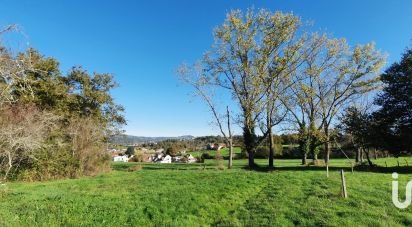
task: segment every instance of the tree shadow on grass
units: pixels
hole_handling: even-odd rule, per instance
[[[201,170],[216,169],[216,165],[212,164],[196,163],[191,164],[179,163],[162,163],[164,164],[158,163],[127,163],[123,164],[118,164],[112,165],[112,169],[118,171],[128,172],[129,170],[135,166],[140,166],[145,170]]]
[[[139,165],[145,170],[216,170],[217,168],[216,164],[210,163],[195,163],[191,164],[179,163],[164,164],[156,163],[125,163],[123,164],[116,164],[112,165],[112,169],[118,171],[122,171],[126,172],[135,166]],[[233,166],[233,169],[242,169],[252,171],[261,172],[284,171],[326,171],[326,167],[324,166],[303,165],[299,166],[275,166],[273,170],[269,170],[268,166],[262,165],[257,164],[252,168],[246,165],[240,165],[238,164]],[[391,173],[396,172],[402,174],[412,173],[412,167],[405,166],[395,167],[371,166],[363,165],[353,167],[355,172],[363,172],[386,173]],[[339,171],[343,169],[346,172],[351,172],[353,168],[349,167],[329,166],[329,171]]]
[[[326,166],[315,166],[311,165],[299,166],[285,166],[277,167],[275,166],[273,170],[269,170],[268,166],[263,166],[256,164],[254,167],[244,166],[243,169],[260,172],[283,171],[326,171]],[[359,166],[355,166],[352,171],[359,172],[363,172],[386,173],[392,173],[394,172],[407,174],[412,172],[412,167],[404,166],[394,167],[370,166],[364,165]],[[349,167],[345,167],[329,166],[329,171],[338,171],[343,170],[346,172],[351,172],[353,168]]]

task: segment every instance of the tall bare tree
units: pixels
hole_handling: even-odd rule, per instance
[[[295,84],[289,91],[290,95],[292,101],[284,102],[289,110],[293,118],[303,133],[306,133],[309,143],[313,142],[313,133],[321,130],[323,135],[321,139],[324,145],[326,166],[328,167],[330,152],[330,127],[338,112],[351,101],[368,92],[375,89],[378,83],[377,72],[382,65],[384,60],[381,54],[377,52],[372,44],[355,47],[352,51],[344,39],[337,39],[329,38],[325,35],[314,34],[307,43],[308,48],[305,57],[305,62],[299,69],[294,76]]]
[[[341,51],[342,55],[337,62],[328,73],[323,73],[319,75],[316,81],[317,91],[316,95],[320,102],[321,127],[323,128],[324,137],[325,163],[328,168],[330,151],[330,127],[337,115],[342,109],[355,100],[365,94],[376,89],[379,85],[379,80],[378,73],[384,62],[384,58],[375,48],[373,44],[360,45],[351,50],[346,42],[342,41],[338,43],[338,48],[330,48],[326,53],[337,51]]]
[[[26,61],[26,59],[21,59],[11,50],[2,44],[1,37],[7,33],[19,31],[17,25],[10,25],[0,30],[0,109],[5,104],[9,104],[15,101],[13,94],[13,87],[17,84],[15,83],[20,83],[20,89],[30,90],[30,88],[26,82],[27,78],[26,79],[27,72],[34,71],[34,68],[30,61]]]
[[[300,147],[302,154],[302,164],[306,164],[307,156],[310,152],[315,160],[316,158],[315,146],[316,148],[319,138],[319,126],[321,122],[319,110],[320,108],[320,100],[317,96],[317,82],[320,78],[320,75],[328,72],[337,62],[342,53],[339,50],[339,40],[328,39],[326,35],[320,35],[314,32],[305,43],[304,58],[303,64],[292,74],[292,85],[288,89],[287,94],[282,100],[284,105],[289,111],[291,117],[291,121],[296,125],[300,135]]]
[[[200,65],[196,65],[192,67],[188,67],[187,65],[181,65],[178,70],[178,74],[181,80],[186,83],[192,86],[194,90],[195,95],[199,97],[206,103],[214,118],[214,120],[218,127],[221,133],[229,147],[229,154],[228,169],[232,168],[233,164],[233,138],[231,120],[230,112],[228,106],[226,106],[226,115],[219,114],[218,108],[214,99],[215,95],[212,91],[214,90],[206,80],[207,78],[202,75],[202,70]]]
[[[209,83],[228,90],[239,106],[243,130],[244,144],[249,157],[249,167],[255,167],[254,156],[257,147],[269,134],[271,130],[264,130],[261,136],[257,136],[256,129],[267,111],[268,92],[273,84],[267,78],[275,78],[289,70],[299,59],[298,50],[303,44],[304,36],[298,33],[301,26],[300,20],[296,15],[278,12],[274,13],[264,10],[255,11],[251,9],[244,13],[239,10],[235,10],[228,13],[223,25],[217,27],[214,32],[215,42],[211,51],[205,55],[202,61],[204,71],[204,75]],[[269,124],[267,129],[272,129]]]

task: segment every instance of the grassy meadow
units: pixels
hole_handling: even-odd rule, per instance
[[[217,151],[215,150],[199,150],[197,151],[187,152],[193,155],[195,157],[199,157],[204,153],[210,154],[209,155],[214,157],[215,156]],[[226,157],[230,156],[229,155],[229,150],[228,148],[224,148],[219,151],[221,156]],[[241,148],[239,147],[234,147],[233,150],[233,154],[236,155],[240,155],[241,151]]]
[[[159,164],[113,163],[113,171],[98,176],[75,179],[28,183],[24,182],[13,182],[0,186],[0,226],[211,226],[241,226],[248,225],[291,226],[295,225],[314,226],[397,226],[412,225],[412,208],[401,210],[393,205],[391,199],[391,171],[398,168],[396,158],[375,160],[380,165],[391,165],[383,173],[358,171],[351,173],[347,160],[332,160],[330,175],[327,179],[323,167],[302,167],[299,160],[275,160],[276,171],[270,172],[245,170],[246,160],[235,160],[234,169],[218,170],[213,160],[208,160],[206,164]],[[349,199],[340,198],[340,176],[338,170],[345,167]],[[398,169],[409,173],[400,174],[399,180],[402,196],[407,181],[412,180],[412,168],[404,166]],[[267,160],[258,160],[258,164],[265,165]],[[412,158],[407,159],[412,164]]]

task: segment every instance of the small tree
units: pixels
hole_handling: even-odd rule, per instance
[[[166,150],[166,154],[170,155],[171,156],[176,156],[179,152],[179,150],[177,146],[173,144],[171,144]]]
[[[125,154],[129,156],[129,157],[135,154],[135,147],[131,146],[129,146],[126,151]]]
[[[341,118],[341,123],[340,127],[347,133],[351,136],[352,142],[355,148],[356,152],[356,162],[360,162],[361,151],[366,154],[367,159],[368,163],[372,166],[373,164],[370,159],[369,151],[371,134],[372,134],[371,119],[370,115],[366,111],[362,111],[359,107],[353,106],[348,107]]]

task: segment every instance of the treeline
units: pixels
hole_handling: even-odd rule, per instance
[[[163,141],[168,140],[190,140],[194,139],[194,137],[189,135],[174,137],[150,137],[136,136],[121,134],[117,135],[115,135],[110,138],[110,143],[114,144],[123,145],[143,144],[148,143],[154,143]]]
[[[110,158],[106,150],[106,140],[117,130],[119,125],[124,124],[125,120],[122,114],[123,108],[113,102],[110,92],[116,85],[111,74],[89,73],[81,67],[74,67],[66,74],[59,69],[59,63],[55,58],[42,56],[37,50],[30,48],[23,52],[15,53],[10,49],[0,43],[0,174],[3,179],[43,180],[96,174],[110,169]],[[13,31],[15,26],[10,26],[0,32],[0,36]]]
[[[298,142],[302,158],[302,164],[306,164],[306,160],[309,154],[315,158],[322,149],[324,161],[328,165],[332,147],[335,141],[334,125],[340,113],[351,104],[366,94],[377,89],[380,84],[378,73],[384,62],[384,57],[377,51],[372,43],[350,47],[344,38],[335,38],[319,32],[309,32],[299,17],[291,13],[273,12],[263,9],[256,11],[252,9],[245,12],[238,10],[230,11],[223,23],[214,30],[214,42],[212,48],[194,65],[182,65],[178,70],[181,80],[194,87],[194,93],[205,101],[211,111],[222,134],[230,143],[231,139],[231,124],[239,124],[243,131],[244,148],[248,155],[249,167],[255,167],[254,157],[259,147],[268,139],[269,159],[269,170],[274,167],[273,159],[275,154],[274,129],[285,127],[298,133]],[[219,105],[226,104],[224,109]]]

